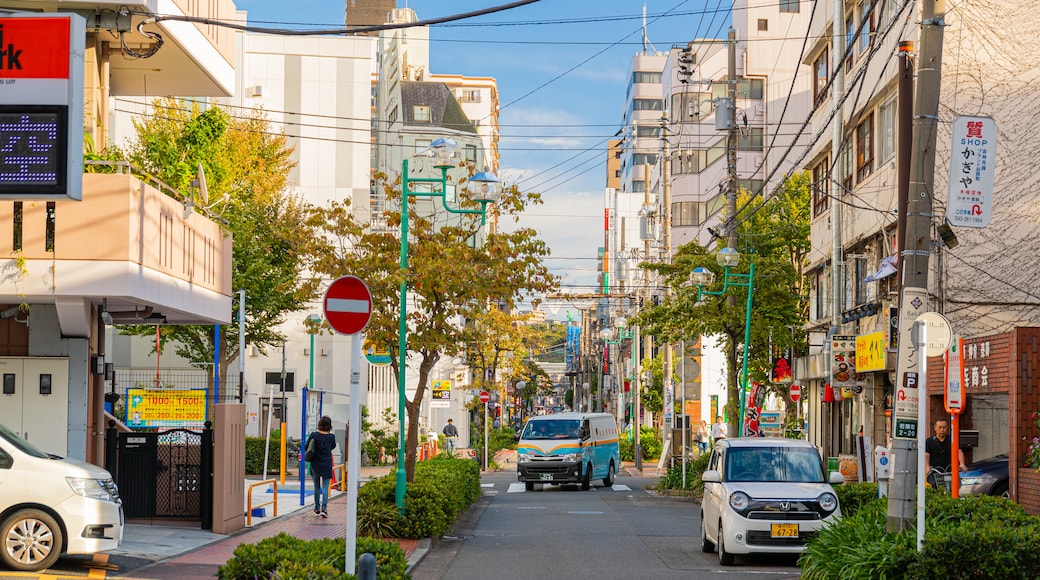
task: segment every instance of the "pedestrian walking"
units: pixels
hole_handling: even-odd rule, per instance
[[[330,417],[324,415],[318,422],[318,430],[310,434],[305,446],[305,459],[310,465],[314,491],[314,513],[323,519],[328,517],[327,509],[329,497],[329,489],[333,471],[333,457],[332,452],[336,447],[336,440],[332,432],[332,422]]]
[[[701,454],[707,452],[709,445],[709,441],[711,433],[705,420],[702,420],[695,436],[695,440]]]
[[[717,416],[715,422],[712,427],[712,432],[711,432],[713,441],[717,441],[726,438],[728,435],[728,427],[723,421],[721,416]]]
[[[442,431],[442,432],[446,438],[446,446],[449,453],[453,455],[457,447],[458,433],[457,427],[453,424],[453,420],[449,418]]]

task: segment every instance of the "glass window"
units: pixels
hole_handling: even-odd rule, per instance
[[[430,106],[422,105],[415,105],[413,110],[414,120],[416,122],[430,122],[431,118],[431,111]]]
[[[695,226],[700,225],[701,221],[700,211],[703,204],[696,202],[678,202],[672,204],[672,226]]]
[[[634,84],[641,84],[645,83],[652,84],[660,84],[662,81],[662,72],[644,71],[633,71],[632,82]]]
[[[533,420],[528,422],[523,434],[522,438],[531,440],[548,439],[574,439],[579,438],[581,422],[577,420]]]
[[[817,104],[821,103],[827,96],[825,89],[826,89],[829,79],[829,60],[830,58],[829,51],[826,47],[819,57],[815,60],[813,65],[815,81],[814,90],[814,102]]]
[[[862,28],[860,29],[859,44],[858,50],[860,55],[866,54],[870,47],[873,38],[876,31],[875,26],[876,21],[872,7],[872,0],[860,0],[859,7],[860,21]]]
[[[468,162],[476,163],[477,159],[477,149],[476,145],[465,145],[465,157]]]
[[[742,99],[762,99],[764,95],[764,80],[759,78],[751,79],[743,78],[738,81],[736,91],[736,97]],[[713,98],[728,97],[728,86],[724,79],[714,83],[712,92]]]
[[[768,482],[795,482],[818,483],[824,482],[822,464],[817,450],[805,448],[761,447],[753,448],[731,447],[726,456],[725,477],[726,481]]]
[[[746,135],[738,134],[737,145],[738,150],[747,151],[761,151],[764,147],[764,128],[750,128]]]
[[[846,60],[845,62],[847,71],[851,69],[854,56],[856,21],[854,17],[854,12],[850,11],[845,17],[846,27],[846,34],[845,51]]]
[[[661,99],[633,99],[632,104],[632,110],[638,111],[641,110],[648,110],[659,111],[663,109]]]
[[[878,122],[878,162],[884,163],[894,156],[894,134],[897,108],[895,99],[891,99],[879,107]]]
[[[813,210],[813,215],[818,216],[824,212],[829,208],[830,194],[830,183],[829,179],[830,165],[829,158],[825,158],[822,162],[813,167],[812,172]]]
[[[782,13],[799,13],[799,0],[780,0],[779,7],[779,11]]]
[[[638,125],[636,128],[636,137],[659,138],[661,133],[661,126],[656,126]]]
[[[696,122],[709,115],[712,114],[714,105],[711,101],[711,94],[704,92],[686,92],[672,95],[671,120],[673,123],[692,122]]]
[[[839,169],[841,177],[841,181],[844,191],[851,192],[853,185],[853,177],[854,173],[853,162],[853,151],[851,145],[846,143],[840,152],[839,163]]]
[[[857,126],[855,134],[856,138],[856,166],[857,182],[861,182],[872,173],[873,168],[874,156],[873,123],[874,117],[872,112],[864,121]]]
[[[632,166],[649,164],[650,165],[656,165],[657,161],[657,154],[651,154],[637,153],[632,156]]]
[[[646,185],[645,181],[641,180],[636,180],[631,183],[631,187],[630,191],[638,193],[638,192],[642,192],[646,191]]]

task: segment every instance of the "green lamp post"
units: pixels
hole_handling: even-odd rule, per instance
[[[729,247],[720,250],[716,256],[717,263],[723,268],[724,272],[723,288],[718,291],[708,291],[703,288],[712,284],[715,277],[714,273],[703,267],[696,267],[691,274],[691,282],[698,287],[698,303],[703,295],[721,296],[725,294],[730,287],[747,287],[747,295],[744,338],[743,359],[740,390],[738,401],[738,436],[742,436],[748,384],[748,377],[750,350],[750,335],[753,295],[754,273],[755,269],[754,262],[749,263],[749,272],[745,274],[733,273],[730,269],[738,265],[740,261],[740,253]]]
[[[451,138],[439,138],[431,143],[427,153],[435,158],[436,167],[440,172],[440,176],[431,178],[409,177],[407,158],[402,161],[401,182],[401,224],[400,269],[406,274],[400,284],[398,355],[399,425],[399,442],[396,477],[396,505],[403,514],[406,489],[405,455],[406,451],[406,396],[405,392],[406,378],[407,336],[407,290],[409,203],[409,197],[440,197],[444,208],[450,213],[480,215],[482,226],[486,221],[487,205],[496,202],[501,194],[498,188],[499,178],[486,171],[477,173],[468,180],[477,186],[474,200],[481,205],[480,209],[454,209],[448,206],[446,196],[449,169],[454,167],[453,160],[457,155],[458,145]],[[440,185],[439,191],[413,191],[410,186],[417,183]]]

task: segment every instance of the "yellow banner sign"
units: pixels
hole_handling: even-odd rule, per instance
[[[886,360],[887,336],[885,332],[880,331],[868,334],[856,336],[856,349],[855,353],[856,369],[857,372],[879,371],[886,369]]]
[[[206,420],[206,409],[207,390],[181,390],[177,391],[167,390],[127,389],[126,424],[132,428],[203,428]]]

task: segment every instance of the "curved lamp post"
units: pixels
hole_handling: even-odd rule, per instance
[[[396,479],[396,505],[403,514],[406,489],[405,455],[406,451],[406,396],[405,392],[407,344],[407,292],[409,197],[440,197],[444,208],[450,213],[480,215],[482,226],[486,223],[487,205],[496,202],[500,196],[499,179],[487,171],[477,173],[468,180],[478,186],[474,200],[481,205],[480,209],[455,209],[448,206],[446,197],[448,170],[454,166],[452,161],[457,155],[458,145],[451,138],[441,138],[432,142],[427,153],[435,158],[436,168],[440,170],[440,176],[431,178],[409,177],[407,159],[402,160],[401,185],[401,230],[400,269],[406,273],[400,284],[399,338],[398,342],[399,372],[398,380],[399,400],[399,442]],[[412,191],[410,187],[416,183],[440,184],[440,191]]]
[[[716,256],[716,261],[724,270],[723,288],[718,291],[708,291],[703,288],[712,284],[715,277],[714,273],[703,267],[696,267],[690,275],[691,282],[698,287],[698,303],[703,295],[722,296],[731,287],[747,287],[747,294],[742,371],[740,389],[740,394],[738,398],[738,436],[743,436],[745,408],[745,401],[748,384],[748,376],[750,349],[750,337],[751,317],[753,300],[754,262],[749,263],[749,272],[745,274],[731,273],[730,268],[737,266],[740,261],[740,253],[729,247],[720,250]]]

